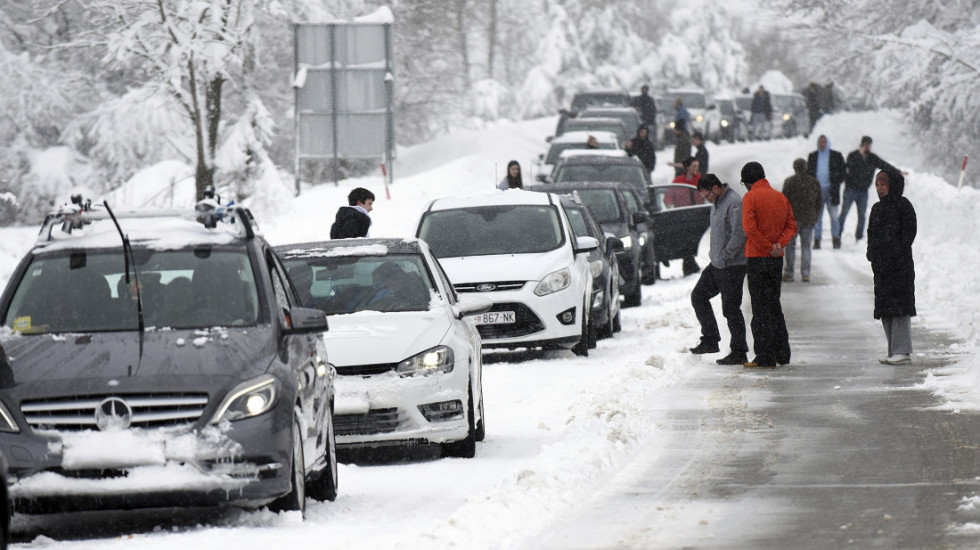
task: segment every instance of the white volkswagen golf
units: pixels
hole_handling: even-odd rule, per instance
[[[477,295],[494,303],[490,311],[472,316],[482,337],[484,348],[567,348],[580,355],[587,355],[594,338],[594,329],[590,315],[590,301],[593,282],[587,254],[599,246],[593,237],[575,237],[559,199],[555,194],[510,190],[504,192],[466,197],[438,199],[429,203],[418,224],[417,236],[427,242],[465,303],[468,295]]]
[[[459,305],[450,283],[424,243],[414,239],[345,239],[281,246],[276,248],[304,306],[320,309],[328,314],[329,328],[324,337],[338,374],[334,418],[338,448],[382,447],[421,444],[440,444],[445,456],[474,457],[476,443],[485,437],[480,335],[465,318],[490,307],[488,302],[471,301],[469,308]]]

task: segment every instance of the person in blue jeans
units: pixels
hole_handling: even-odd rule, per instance
[[[876,170],[886,170],[900,173],[904,176],[908,172],[901,171],[871,152],[872,138],[868,136],[862,136],[858,149],[849,153],[846,162],[847,174],[845,180],[845,186],[839,218],[839,226],[843,228],[846,216],[852,204],[857,204],[858,221],[855,236],[857,240],[863,239],[864,235],[869,192]]]
[[[847,171],[844,156],[838,151],[831,149],[829,140],[826,135],[820,135],[817,141],[817,149],[809,154],[807,161],[807,173],[819,181],[821,189],[822,204],[814,230],[813,249],[819,249],[821,240],[823,213],[825,208],[830,219],[832,242],[834,249],[839,249],[841,245],[841,234],[838,213],[840,202],[840,187],[846,177]]]

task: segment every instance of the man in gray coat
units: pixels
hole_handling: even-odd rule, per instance
[[[716,361],[723,365],[741,365],[747,362],[746,326],[741,309],[744,281],[746,274],[745,244],[746,239],[742,223],[742,200],[738,193],[730,189],[713,174],[705,174],[700,179],[697,186],[700,194],[712,204],[710,219],[710,263],[702,272],[699,280],[692,291],[691,302],[701,326],[702,335],[699,345],[689,350],[694,354],[719,353],[720,332],[709,300],[721,293],[723,314],[727,321],[731,337],[729,355]]]

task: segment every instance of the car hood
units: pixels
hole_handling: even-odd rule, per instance
[[[569,266],[570,254],[566,247],[547,252],[527,254],[509,254],[447,258],[439,258],[440,263],[454,285],[470,283],[512,281],[539,281],[552,272]]]
[[[332,315],[329,319],[330,329],[324,335],[330,362],[339,367],[396,363],[428,349],[440,345],[451,326],[451,319],[448,313],[440,310],[432,310],[423,312],[393,312],[385,313],[365,311],[347,315]]]
[[[278,347],[268,325],[244,328],[219,328],[200,330],[151,330],[144,333],[142,358],[140,354],[139,333],[134,331],[120,332],[32,335],[10,335],[0,340],[7,357],[6,361],[0,360],[0,389],[43,382],[64,386],[74,386],[81,392],[88,383],[95,383],[104,390],[106,380],[115,380],[123,386],[141,379],[173,380],[177,377],[229,377],[245,379],[266,372]]]

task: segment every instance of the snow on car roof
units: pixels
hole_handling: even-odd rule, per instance
[[[615,133],[601,130],[594,131],[572,131],[566,132],[552,139],[551,143],[556,143],[577,142],[586,143],[588,136],[594,136],[600,142],[605,142],[618,143],[618,139]]]
[[[587,156],[620,157],[624,157],[628,156],[625,151],[618,149],[568,149],[560,153],[560,158],[567,158],[577,156]]]
[[[319,241],[276,246],[275,250],[280,256],[291,259],[307,257],[367,256],[381,256],[391,254],[419,253],[421,248],[421,241],[416,238],[406,238],[402,239],[390,238],[363,238],[361,239],[343,239],[327,241]]]
[[[123,231],[134,245],[141,245],[151,249],[162,250],[172,250],[199,244],[224,245],[231,244],[244,238],[240,224],[220,223],[213,229],[209,229],[196,220],[173,216],[143,217],[121,217],[118,221]],[[43,234],[35,245],[35,249],[47,251],[71,249],[121,248],[122,241],[118,231],[111,219],[100,219],[74,229],[69,234],[56,227],[51,228],[49,240]]]
[[[515,189],[511,189],[504,191],[497,191],[492,193],[459,197],[453,197],[438,199],[431,202],[428,210],[432,211],[485,206],[510,205],[546,205],[553,204],[554,200],[547,194]]]

